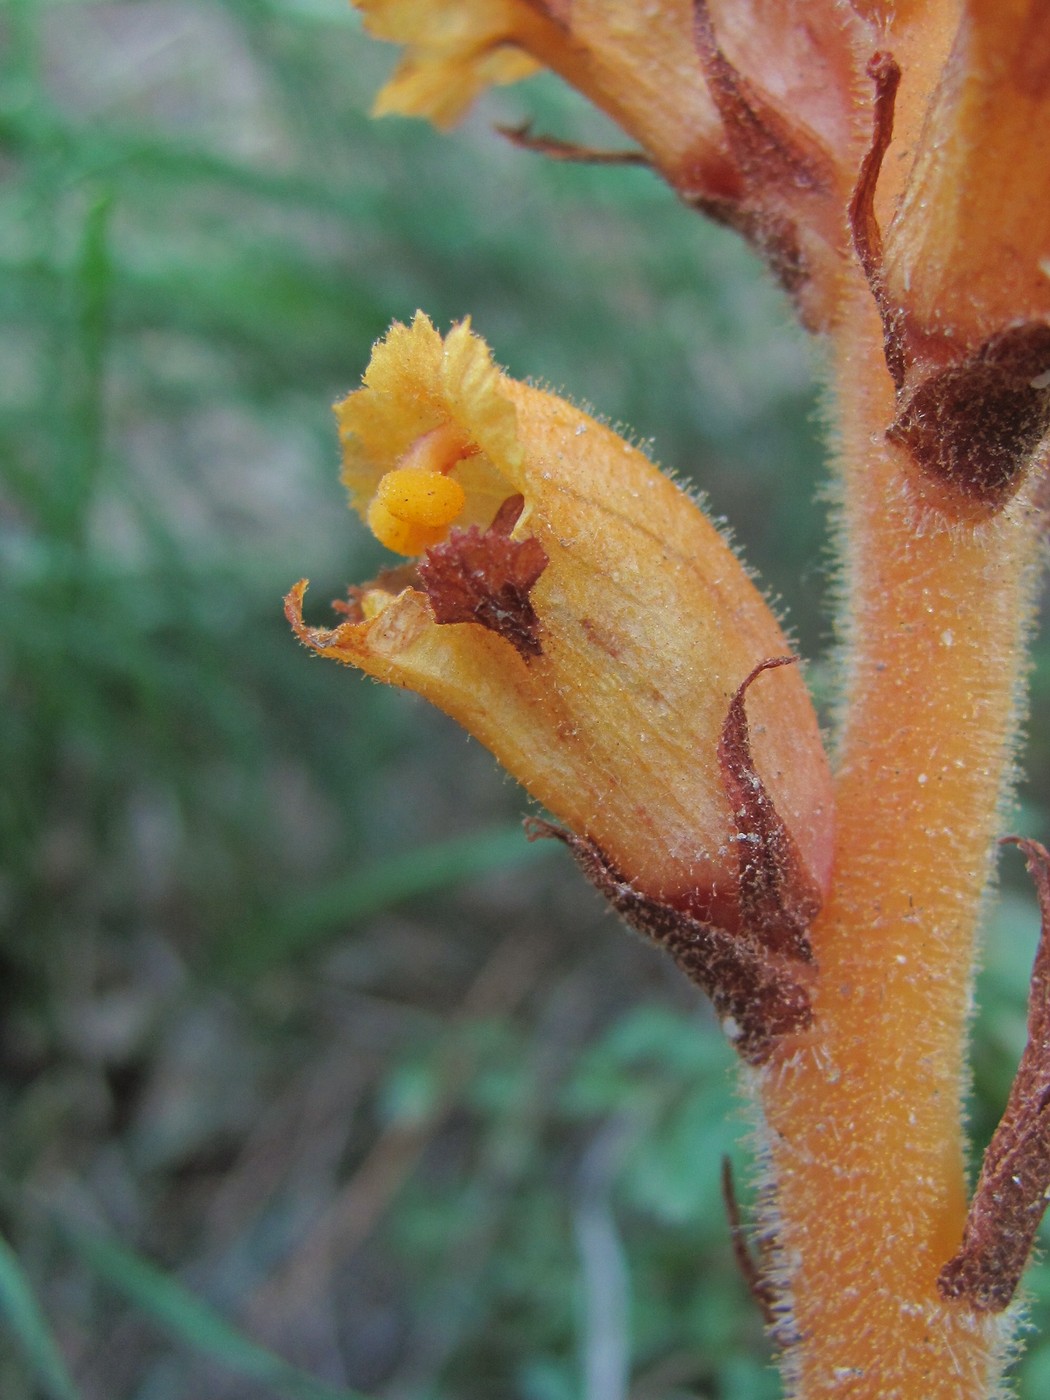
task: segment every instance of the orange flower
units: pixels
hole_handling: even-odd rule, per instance
[[[798,938],[827,886],[831,856],[830,778],[813,710],[796,666],[755,677],[756,670],[789,650],[777,622],[726,542],[689,497],[613,431],[560,399],[500,374],[484,342],[461,323],[444,340],[421,313],[410,327],[396,325],[375,351],[362,388],[336,406],[351,502],[383,542],[405,556],[424,555],[353,591],[345,620],[331,630],[307,627],[301,618],[302,583],[288,597],[289,616],[300,638],[317,652],[424,695],[474,733],[574,836],[578,853],[652,904],[735,934],[748,934],[762,896],[748,890],[760,876],[791,887],[774,898],[804,904]],[[777,849],[777,869],[751,877],[747,860],[759,828]],[[769,808],[741,819],[758,792]]]
[[[807,3],[803,22],[795,6],[761,0],[717,7],[688,0],[661,0],[646,6],[624,0],[356,0],[372,34],[407,45],[406,57],[378,99],[376,111],[427,116],[443,127],[455,121],[485,86],[525,77],[539,65],[551,68],[593,101],[639,143],[648,159],[686,201],[739,230],[762,252],[814,325],[829,315],[846,234],[842,217],[853,176],[852,162],[837,164],[836,153],[851,153],[856,123],[857,48],[865,27],[837,4]]]
[[[1017,320],[1045,320],[1050,314],[1050,17],[1044,0],[968,0],[921,131],[902,135],[915,149],[907,185],[886,234],[887,288],[923,331],[972,348]]]
[[[886,435],[911,458],[919,492],[940,509],[960,519],[978,520],[1002,509],[1026,481],[1050,423],[1050,138],[1050,33],[1042,0],[1012,0],[1003,6],[972,0],[962,8],[960,23],[919,131],[914,86],[904,112],[912,127],[898,120],[897,96],[908,89],[908,74],[888,51],[874,55],[867,68],[874,85],[873,134],[850,204],[849,215],[856,251],[882,320],[886,363],[896,394],[896,416]],[[922,20],[913,13],[903,49],[909,57],[921,52]],[[888,166],[894,201],[888,208],[883,176]]]

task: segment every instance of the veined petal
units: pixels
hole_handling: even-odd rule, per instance
[[[731,929],[741,924],[738,825],[719,766],[718,745],[731,706],[758,665],[789,650],[777,622],[726,542],[690,498],[612,430],[561,399],[503,376],[466,323],[443,339],[421,314],[410,327],[396,326],[376,350],[363,387],[337,407],[352,502],[365,518],[380,484],[391,471],[443,472],[459,480],[466,498],[463,511],[419,564],[404,565],[355,592],[347,620],[332,629],[309,628],[301,618],[302,584],[289,595],[288,613],[300,639],[314,650],[424,695],[478,737],[545,807],[596,848],[645,895]],[[797,667],[782,667],[758,679],[747,696],[751,751],[760,776],[799,855],[806,882],[819,892],[827,886],[831,854],[831,785],[815,717]]]
[[[925,331],[971,349],[1015,322],[1050,318],[1050,23],[1045,0],[967,0],[956,39],[926,123],[908,190],[885,239],[886,283],[891,294]]]
[[[870,47],[890,54],[900,68],[901,80],[896,96],[893,145],[881,171],[875,203],[881,227],[888,227],[900,200],[917,153],[927,113],[953,45],[963,7],[963,0],[851,0],[853,9],[867,21],[871,30]]]

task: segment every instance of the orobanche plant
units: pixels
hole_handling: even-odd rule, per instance
[[[1018,1321],[1017,1289],[1050,1188],[1050,855],[1032,839],[1021,839],[1045,921],[1032,980],[1028,1046],[974,1190],[967,1193],[961,1111],[976,932],[1014,752],[1046,501],[1050,404],[1050,5],[1044,0],[359,0],[372,33],[406,47],[377,107],[453,124],[483,88],[550,67],[606,111],[637,144],[623,159],[648,162],[689,206],[739,232],[760,254],[828,355],[841,569],[842,690],[829,763],[801,672],[768,606],[723,538],[689,497],[607,427],[554,396],[508,379],[466,322],[442,336],[422,314],[378,344],[362,386],[337,407],[350,502],[399,562],[350,594],[331,630],[303,623],[301,582],[286,600],[292,627],[314,651],[425,695],[481,739],[552,815],[529,832],[565,841],[586,875],[631,925],[664,947],[709,997],[754,1086],[768,1180],[751,1271],[791,1396],[973,1400],[997,1394]],[[587,159],[591,152],[520,130],[512,138],[557,157]]]

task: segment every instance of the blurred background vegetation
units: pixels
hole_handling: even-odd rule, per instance
[[[717,1179],[726,1151],[747,1191],[746,1118],[734,1096],[730,1057],[707,1010],[662,960],[613,924],[558,851],[526,845],[518,824],[526,802],[480,750],[422,704],[307,657],[283,624],[280,596],[303,573],[323,600],[374,569],[378,554],[343,505],[329,404],[355,385],[376,336],[421,305],[442,326],[467,313],[512,372],[545,380],[651,440],[658,459],[704,489],[788,614],[826,704],[831,609],[813,355],[741,247],[686,212],[643,171],[559,166],[511,149],[490,126],[534,115],[541,130],[615,146],[620,140],[549,78],[500,94],[450,140],[417,123],[366,115],[394,55],[365,39],[344,0],[9,0],[0,16],[0,424],[3,482],[0,498],[0,855],[0,1392],[6,1400],[225,1400],[266,1395],[486,1400],[763,1400],[778,1393],[759,1321],[734,1270]],[[1036,915],[1015,858],[994,911],[980,995],[973,1120],[979,1141],[990,1133],[1020,1049]],[[1047,838],[1050,742],[1035,723],[1019,829]],[[1050,1391],[1050,1342],[1034,1342],[1018,1373],[1022,1397]],[[1032,1274],[1033,1320],[1050,1317],[1050,1271]],[[1050,676],[1045,649],[1035,667],[1033,715],[1044,711]]]

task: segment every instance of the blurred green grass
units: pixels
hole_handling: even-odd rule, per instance
[[[704,489],[788,614],[821,690],[829,631],[812,356],[745,252],[637,170],[566,168],[512,150],[489,129],[496,118],[616,145],[595,116],[546,78],[497,97],[451,139],[411,122],[366,117],[392,55],[364,39],[343,0],[9,1],[0,15],[0,586],[5,603],[0,645],[0,1057],[0,1221],[0,1395],[152,1400],[351,1390],[404,1400],[505,1395],[530,1400],[762,1399],[777,1394],[760,1328],[734,1271],[717,1192],[719,1160],[740,1135],[725,1050],[709,1017],[661,961],[612,925],[558,857],[513,835],[525,800],[439,715],[305,656],[286,632],[279,598],[305,572],[322,599],[369,572],[378,558],[342,502],[329,404],[355,384],[375,337],[422,305],[440,325],[468,313],[513,373],[549,382],[652,441],[657,458]],[[1017,1058],[1034,913],[1017,871],[993,921],[982,991],[973,1125],[986,1138]],[[1044,835],[1050,743],[1034,724],[1022,829]],[[1019,1375],[1024,1400],[1044,1393],[1050,1346],[1034,1346]],[[1035,715],[1050,688],[1050,658],[1041,649],[1033,673]],[[1033,1274],[1034,1317],[1048,1315],[1050,1271]]]

